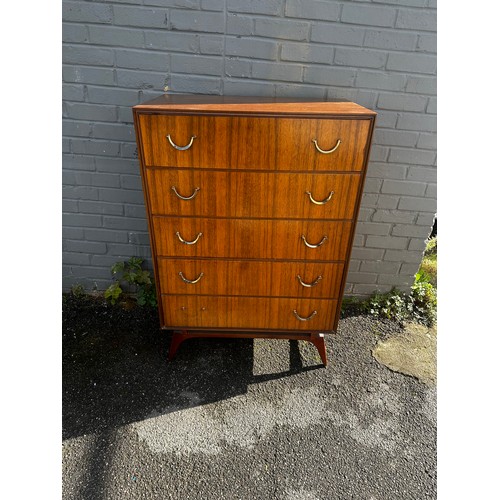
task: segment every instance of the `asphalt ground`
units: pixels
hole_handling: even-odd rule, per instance
[[[327,338],[329,365],[324,369],[313,345],[301,341],[234,339],[193,339],[183,343],[172,363],[166,360],[171,333],[159,331],[156,317],[117,316],[107,307],[83,320],[84,312],[78,310],[65,318],[63,349],[63,408],[62,485],[63,499],[245,499],[341,499],[394,500],[436,498],[436,388],[409,376],[394,372],[375,361],[371,352],[377,342],[402,332],[399,324],[359,315],[341,320],[338,333]]]

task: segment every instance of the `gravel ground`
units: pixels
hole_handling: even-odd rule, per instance
[[[399,500],[436,498],[436,389],[410,377],[391,371],[373,359],[371,352],[377,341],[401,332],[400,324],[360,316],[341,319],[338,333],[327,338],[329,366],[323,369],[316,351],[309,343],[281,340],[221,339],[193,339],[182,344],[173,362],[166,362],[170,333],[159,331],[156,313],[142,309],[127,309],[68,298],[63,307],[63,500],[74,499],[265,499],[343,499]]]

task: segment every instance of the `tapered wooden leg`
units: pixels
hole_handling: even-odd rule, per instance
[[[178,348],[182,342],[188,338],[187,331],[174,331],[169,350],[168,355],[168,359],[169,361],[173,359]]]
[[[327,361],[326,345],[325,343],[324,334],[319,334],[317,335],[311,335],[311,337],[310,341],[314,344],[318,351],[324,365],[326,367],[328,362]]]

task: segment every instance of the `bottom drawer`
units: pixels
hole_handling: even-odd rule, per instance
[[[337,300],[246,297],[194,296],[185,295],[163,295],[161,299],[164,319],[162,326],[168,328],[218,328],[268,330],[295,330],[328,331],[332,330],[337,304]]]

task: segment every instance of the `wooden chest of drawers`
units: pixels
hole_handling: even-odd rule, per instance
[[[205,336],[267,337],[306,340],[314,342],[326,366],[324,334],[336,331],[376,114],[354,103],[264,98],[185,95],[164,95],[152,101],[134,107],[133,111],[156,281],[161,327],[175,332],[168,357],[172,358],[180,343],[187,338]]]

